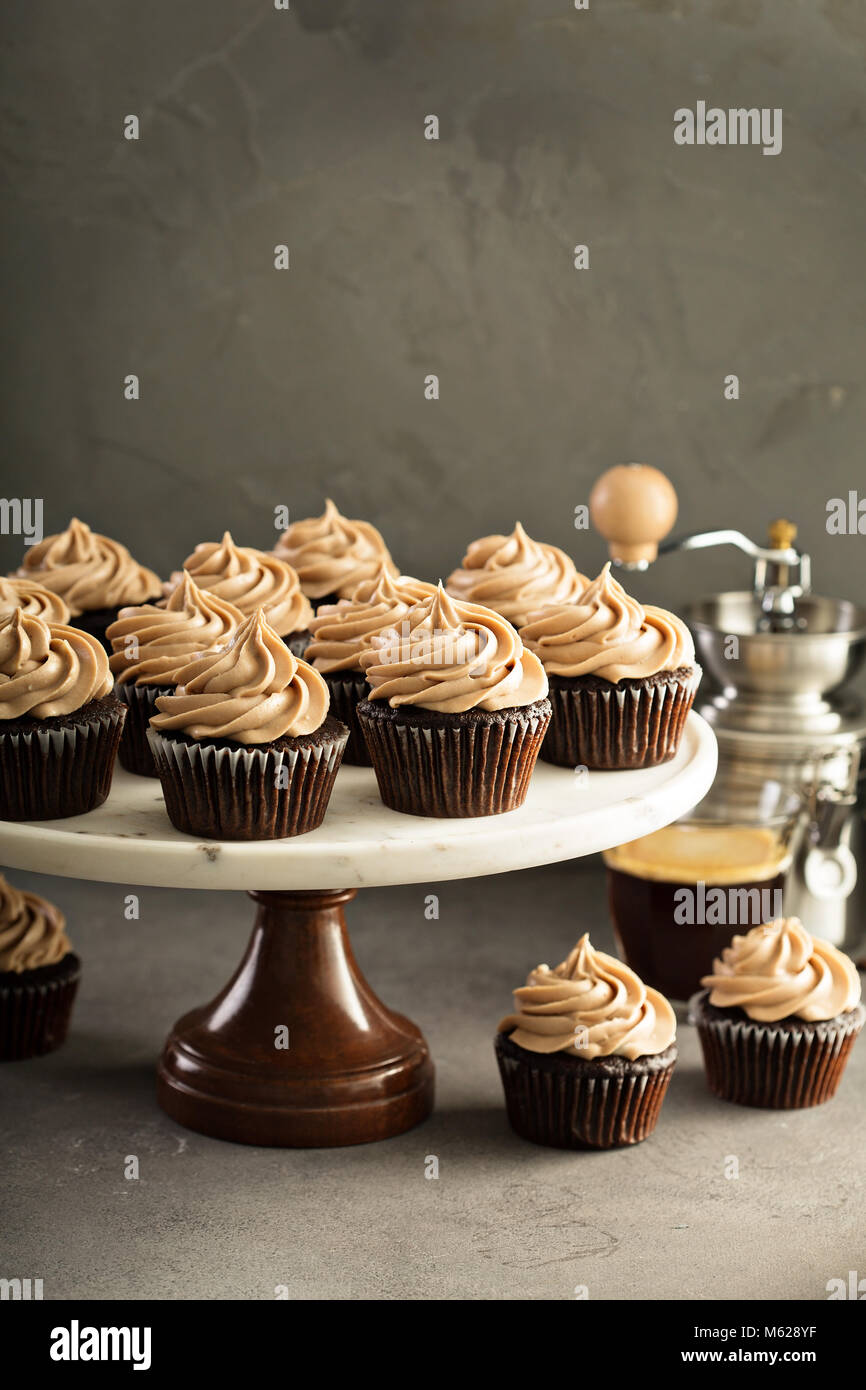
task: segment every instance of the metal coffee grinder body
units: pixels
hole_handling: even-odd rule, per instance
[[[866,959],[866,837],[864,831],[866,784],[866,706],[845,687],[856,674],[866,651],[866,612],[847,601],[800,594],[787,608],[783,623],[767,622],[767,609],[757,594],[721,593],[699,601],[685,610],[700,657],[710,678],[699,709],[714,726],[718,739],[720,770],[728,780],[776,782],[800,796],[802,811],[794,855],[785,888],[785,912],[800,917],[811,932],[831,941],[858,961]]]
[[[866,702],[850,689],[866,654],[866,609],[846,600],[813,594],[810,556],[796,548],[797,527],[784,519],[771,523],[766,547],[731,528],[663,540],[675,523],[678,499],[668,479],[655,468],[634,464],[614,467],[597,480],[590,498],[590,512],[596,529],[606,538],[612,561],[629,569],[644,569],[665,553],[724,545],[739,548],[753,563],[752,590],[717,593],[684,607],[683,614],[695,638],[697,656],[705,671],[697,706],[716,731],[719,750],[718,778],[710,794],[717,813],[729,807],[732,817],[753,797],[756,810],[766,792],[791,791],[800,806],[786,881],[784,911],[801,917],[808,930],[829,940],[866,965]]]

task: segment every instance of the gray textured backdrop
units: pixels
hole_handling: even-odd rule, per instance
[[[2,159],[6,184],[4,495],[44,495],[48,531],[75,512],[129,543],[138,557],[166,573],[194,544],[230,525],[239,542],[270,544],[275,503],[308,516],[330,492],[346,512],[377,521],[404,568],[434,579],[457,562],[468,539],[522,519],[531,533],[569,547],[582,569],[595,570],[604,552],[598,538],[575,533],[571,516],[601,469],[636,458],[665,468],[680,490],[685,528],[734,523],[760,535],[772,514],[792,512],[817,560],[817,588],[866,599],[863,538],[828,538],[824,525],[826,499],[864,483],[864,157],[866,10],[862,0],[593,0],[587,13],[562,0],[297,0],[287,15],[262,0],[5,0]],[[676,148],[672,136],[674,108],[696,102],[784,108],[784,150],[774,159],[753,148]],[[668,560],[635,585],[637,593],[673,604],[682,593],[744,581],[748,565],[729,553]],[[125,373],[140,374],[141,401],[123,400]],[[592,268],[573,270],[572,247],[588,242]],[[424,401],[425,373],[441,376],[441,400]],[[741,400],[723,400],[723,376],[740,375]],[[121,138],[126,113],[142,120],[137,144]],[[273,270],[273,247],[291,246],[291,270]],[[0,537],[3,567],[17,562],[19,543]],[[439,143],[422,138],[428,112],[441,119]]]

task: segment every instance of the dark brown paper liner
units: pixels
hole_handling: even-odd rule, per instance
[[[349,728],[349,739],[344,756],[345,763],[357,766],[372,766],[364,734],[357,716],[357,704],[368,697],[369,689],[366,679],[362,673],[338,672],[331,675],[323,673],[330,692],[330,712]]]
[[[675,1044],[656,1056],[633,1059],[585,1060],[572,1055],[531,1053],[515,1044],[505,1032],[495,1037],[495,1048],[504,1090],[509,1123],[518,1135],[536,1144],[565,1149],[607,1149],[639,1143],[654,1131],[676,1061],[677,1051]],[[613,1061],[620,1064],[615,1070],[608,1065]]]
[[[550,717],[546,699],[528,708],[537,712],[525,714],[521,709],[502,710],[495,722],[462,722],[458,714],[449,724],[416,724],[367,714],[368,700],[357,706],[357,718],[364,733],[383,804],[401,813],[433,817],[477,817],[503,813],[522,806]]]
[[[863,1004],[826,1022],[805,1023],[801,1030],[786,1019],[784,1027],[735,1017],[711,1017],[707,1011],[708,991],[704,990],[690,1000],[689,1013],[696,1025],[702,1049],[707,1080],[710,1090],[722,1099],[747,1106],[776,1109],[800,1109],[822,1104],[835,1096],[851,1049],[866,1019]]]
[[[120,763],[127,770],[139,775],[154,778],[158,775],[148,740],[149,719],[158,712],[156,701],[158,696],[174,694],[174,686],[140,685],[122,682],[115,686],[117,696],[127,705],[127,715],[118,753]]]
[[[323,820],[346,742],[347,731],[316,744],[301,744],[295,749],[219,747],[174,739],[150,730],[149,739],[171,823],[182,832],[199,837],[232,840],[273,839],[300,835],[315,829]],[[277,771],[282,765],[287,769],[286,786],[277,787]]]
[[[97,703],[92,714],[75,723],[76,714],[68,716],[70,723],[34,722],[33,730],[4,731],[0,724],[0,818],[14,821],[59,819],[86,813],[105,802],[109,792],[114,765],[127,708],[113,696]]]
[[[551,723],[541,751],[542,760],[572,768],[584,766],[592,770],[624,770],[658,765],[674,758],[700,679],[700,670],[696,668],[693,678],[637,687],[618,687],[611,683],[609,689],[602,690],[574,685],[560,685],[552,677],[549,693],[552,709]]]
[[[13,1061],[43,1055],[59,1047],[65,1040],[80,976],[80,959],[70,952],[57,966],[25,972],[17,979],[7,972],[0,979],[0,1061]]]

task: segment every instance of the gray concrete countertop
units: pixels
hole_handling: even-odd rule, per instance
[[[858,1044],[835,1102],[801,1114],[752,1111],[713,1100],[705,1086],[695,1031],[681,1024],[679,1064],[654,1137],[636,1148],[595,1155],[542,1150],[520,1140],[507,1128],[491,1036],[514,987],[539,960],[558,963],[584,929],[610,950],[600,863],[591,860],[475,881],[365,891],[350,907],[350,929],[359,964],[386,1003],[409,1014],[425,1031],[437,1065],[437,1107],[427,1124],[387,1143],[340,1150],[264,1150],[222,1143],[182,1130],[161,1113],[154,1101],[154,1061],[175,1017],[214,994],[238,963],[254,911],[244,895],[140,890],[140,920],[124,918],[125,888],[10,873],[11,882],[40,891],[61,904],[85,967],[71,1035],[63,1049],[44,1059],[0,1067],[4,1123],[0,1276],[44,1279],[44,1298],[273,1299],[282,1287],[291,1299],[571,1299],[582,1285],[591,1299],[823,1299],[828,1280],[866,1269],[861,1200],[866,1132],[866,1043]],[[432,891],[439,895],[440,920],[425,920],[424,899]],[[424,1178],[429,1155],[439,1158],[439,1179]],[[123,1176],[132,1155],[138,1159],[138,1180]]]

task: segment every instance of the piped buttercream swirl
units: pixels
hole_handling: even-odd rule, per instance
[[[446,583],[446,591],[454,598],[488,607],[504,616],[518,628],[527,622],[530,614],[552,605],[576,603],[589,582],[565,552],[555,546],[532,540],[519,521],[510,536],[496,534],[481,538],[471,543],[460,567],[451,574]]]
[[[240,610],[211,593],[199,589],[189,574],[184,572],[181,582],[162,605],[146,605],[121,609],[117,620],[108,627],[106,635],[113,647],[110,665],[118,684],[131,683],[142,685],[174,685],[179,671],[196,656],[225,645],[245,619]]]
[[[20,608],[29,616],[37,616],[50,623],[68,623],[70,618],[69,608],[60,595],[38,583],[35,579],[11,576],[7,578],[0,577],[0,615],[6,615]]]
[[[0,972],[21,972],[55,964],[64,958],[73,949],[65,930],[65,918],[58,908],[37,894],[17,889],[0,874]]]
[[[642,605],[628,595],[611,573],[609,562],[575,604],[553,607],[533,616],[520,630],[523,641],[541,660],[548,674],[571,677],[593,674],[614,683],[622,679],[647,677],[656,673],[694,665],[694,645],[687,627],[679,618],[663,609]]]
[[[227,530],[219,542],[200,543],[184,562],[183,570],[189,573],[199,588],[234,606],[247,618],[262,608],[269,625],[281,636],[306,630],[313,611],[301,590],[297,573],[288,563],[273,554],[235,544]],[[182,571],[174,572],[163,588],[167,599],[182,581]]]
[[[489,609],[452,600],[441,587],[409,610],[399,626],[372,636],[370,649],[361,654],[360,663],[371,689],[369,699],[387,700],[391,706],[413,705],[445,713],[459,713],[474,709],[494,711],[528,705],[547,696],[548,682],[538,658],[524,649],[516,630],[503,617]]]
[[[531,972],[525,985],[514,991],[515,1011],[500,1022],[498,1032],[509,1031],[512,1042],[529,1051],[540,1053],[573,1053],[584,1060],[615,1055],[632,1059],[664,1052],[676,1038],[676,1016],[666,997],[646,986],[625,963],[593,948],[585,933],[565,961],[553,969],[543,963]]]
[[[304,653],[304,658],[322,672],[359,670],[361,653],[369,648],[373,636],[400,623],[415,604],[435,591],[435,586],[404,576],[393,578],[387,565],[383,564],[373,578],[362,582],[353,593],[351,599],[341,600],[335,605],[322,605],[310,623],[312,638]]]
[[[855,1008],[861,997],[860,979],[854,963],[830,943],[810,935],[798,918],[787,918],[754,928],[744,935],[735,935],[731,943],[713,963],[713,971],[702,979],[701,984],[710,990],[709,1003],[720,1008],[740,1007],[753,1021],[774,1022],[792,1016],[811,1022],[828,1020]]]
[[[371,523],[344,517],[331,499],[327,499],[324,512],[320,517],[304,519],[289,526],[275,547],[275,554],[293,566],[298,573],[303,592],[314,601],[335,593],[340,598],[349,598],[362,581],[373,578],[383,565],[393,577],[399,573],[381,534]]]
[[[124,545],[92,530],[85,522],[73,517],[65,531],[46,537],[28,550],[17,575],[32,578],[64,599],[72,616],[95,610],[145,602],[159,596],[162,582],[155,573],[136,562]]]
[[[269,743],[284,737],[296,737],[316,731],[327,717],[330,696],[324,678],[306,662],[294,656],[267,621],[261,609],[247,619],[222,650],[196,658],[179,671],[175,693],[156,697],[158,712],[150,721],[152,727],[163,734],[178,731],[198,740],[227,739],[244,745]]]
[[[113,682],[106,653],[98,639],[76,628],[61,624],[50,624],[17,608],[13,613],[0,617],[0,720],[14,720],[22,717],[47,718],[72,713],[93,700],[101,699],[113,689]]]

